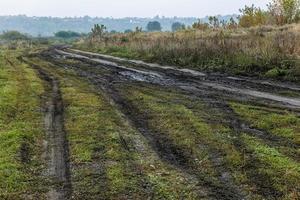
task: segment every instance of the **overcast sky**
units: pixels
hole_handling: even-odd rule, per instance
[[[203,17],[207,15],[228,14],[238,13],[238,9],[247,4],[248,5],[254,4],[263,8],[265,8],[267,3],[271,0],[0,0],[0,15],[10,15],[25,14],[31,16],[56,16],[60,17],[69,16],[83,16],[87,15],[91,16],[108,17],[113,17],[117,18],[124,17],[152,17],[157,15],[164,16],[184,16]]]

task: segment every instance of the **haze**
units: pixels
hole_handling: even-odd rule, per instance
[[[0,15],[15,15],[24,14],[30,16],[48,16],[63,17],[68,16],[72,17],[77,16],[83,16],[87,15],[91,16],[120,18],[123,17],[152,17],[157,15],[164,16],[176,16],[183,17],[187,16],[198,17],[203,17],[209,15],[216,15],[221,14],[221,15],[237,13],[240,8],[247,4],[248,5],[254,4],[263,8],[265,8],[269,0],[230,0],[226,1],[222,0],[171,0],[122,0],[48,0],[0,0]]]

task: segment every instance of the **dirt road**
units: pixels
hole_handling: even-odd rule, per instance
[[[62,200],[70,198],[71,187],[69,169],[69,155],[68,143],[66,133],[64,130],[63,104],[58,80],[54,77],[38,66],[32,63],[29,64],[35,68],[39,76],[44,82],[46,90],[46,99],[44,107],[45,113],[44,121],[46,133],[45,137],[44,146],[44,159],[47,160],[47,166],[45,174],[51,179],[52,185],[47,195],[49,200]]]
[[[275,82],[268,80],[261,80],[243,77],[234,77],[225,75],[204,73],[189,69],[180,69],[175,67],[146,63],[141,61],[124,59],[66,48],[52,48],[33,56],[47,61],[61,69],[74,71],[78,76],[87,80],[101,92],[105,92],[108,97],[130,123],[146,140],[162,161],[198,181],[198,185],[205,191],[204,199],[251,199],[259,195],[263,197],[270,196],[274,198],[282,197],[284,194],[276,189],[272,184],[265,186],[265,181],[273,182],[270,177],[259,175],[260,166],[262,161],[254,155],[255,151],[249,149],[249,141],[244,138],[253,137],[272,148],[281,150],[279,154],[298,163],[299,159],[299,143],[281,134],[274,134],[269,130],[263,129],[252,124],[234,110],[232,102],[256,106],[266,113],[271,112],[279,115],[290,111],[298,117],[300,112],[300,87],[296,84]],[[170,98],[168,104],[183,105],[197,113],[197,108],[193,108],[193,102],[201,101],[206,108],[206,115],[200,115],[204,122],[217,127],[221,124],[230,128],[229,139],[229,148],[236,149],[244,156],[243,166],[240,170],[249,177],[249,183],[254,184],[249,189],[245,181],[245,186],[236,182],[231,167],[225,162],[226,152],[223,152],[222,142],[215,145],[200,137],[192,135],[197,141],[196,150],[190,150],[190,146],[182,146],[170,136],[165,134],[151,125],[153,118],[160,118],[160,115],[152,115],[143,107],[139,107],[144,98],[137,98],[141,103],[134,102],[128,93],[133,92],[134,89],[126,90],[127,87],[142,91],[153,87],[177,92],[184,95],[189,99],[189,103],[185,100],[178,98]],[[70,195],[70,182],[68,172],[68,153],[66,135],[63,129],[63,115],[62,102],[59,91],[59,85],[55,78],[44,74],[52,89],[51,96],[47,104],[46,121],[46,127],[49,140],[49,155],[50,162],[49,167],[51,176],[58,177],[58,181],[62,182],[62,189],[53,189],[49,194],[49,199],[67,199]],[[198,160],[195,152],[200,149],[207,151],[206,157],[210,162],[215,174],[208,178],[206,172],[202,172],[191,160]],[[127,142],[122,138],[123,143],[127,146]],[[155,93],[154,89],[149,93]]]
[[[171,87],[176,87],[190,91],[210,91],[214,93],[221,94],[226,97],[233,98],[237,98],[252,99],[256,101],[268,103],[271,102],[272,104],[298,110],[300,107],[300,99],[291,97],[277,95],[280,90],[295,92],[300,92],[300,87],[294,84],[278,83],[273,83],[270,81],[253,80],[248,78],[241,78],[211,74],[211,75],[188,69],[179,69],[169,66],[163,66],[156,64],[151,64],[140,61],[122,59],[110,56],[108,56],[76,50],[69,50],[65,51],[57,49],[53,51],[58,55],[68,58],[73,58],[105,66],[109,68],[113,71],[117,71],[119,75],[132,80],[170,86]]]

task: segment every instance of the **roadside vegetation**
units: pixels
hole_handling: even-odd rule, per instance
[[[44,162],[41,156],[43,149],[43,141],[44,137],[43,132],[44,127],[41,109],[42,102],[41,98],[44,92],[43,84],[32,69],[27,65],[18,61],[16,57],[22,53],[21,51],[11,51],[0,49],[0,60],[0,199],[17,199],[38,198],[43,199],[43,191],[47,180],[42,178],[42,174],[44,166]]]
[[[145,29],[141,27],[121,33],[110,31],[105,25],[95,24],[88,35],[70,31],[60,31],[50,38],[33,37],[16,31],[3,32],[0,37],[0,199],[8,200],[35,199],[64,199],[137,199],[171,200],[178,199],[196,200],[208,199],[300,200],[300,129],[299,106],[300,89],[296,83],[257,80],[257,77],[300,82],[300,19],[299,0],[271,0],[267,11],[253,6],[246,6],[240,10],[242,16],[224,21],[215,16],[208,17],[208,23],[200,21],[188,26],[178,21],[172,25],[172,32],[161,32],[165,29],[157,20],[150,21]],[[204,75],[173,68],[141,65],[131,62],[115,61],[111,58],[65,48],[66,44],[72,44],[74,48],[133,59],[137,59],[209,72]],[[213,73],[255,76],[250,78],[223,77]]]
[[[290,145],[285,146],[284,139],[276,144],[252,135],[248,133],[237,133],[222,119],[227,118],[217,110],[212,109],[208,109],[207,104],[201,101],[192,100],[177,92],[179,91],[166,90],[162,88],[129,86],[121,89],[127,98],[137,109],[134,114],[147,121],[152,131],[161,133],[157,137],[162,141],[169,141],[169,143],[165,143],[167,149],[172,143],[177,149],[178,154],[190,159],[185,163],[194,169],[196,174],[201,177],[204,182],[210,180],[209,184],[213,185],[217,188],[220,184],[226,187],[232,187],[237,186],[248,195],[250,199],[278,198],[279,199],[295,199],[299,198],[299,189],[300,167],[298,162],[299,154],[299,148],[293,146],[292,143],[299,144],[297,140],[299,138],[297,120],[292,113],[286,112],[281,114],[277,114],[278,110],[265,110],[261,113],[248,104],[243,105],[238,103],[232,103],[234,110],[238,113],[240,117],[249,116],[253,116],[251,122],[256,126],[262,130],[268,130],[273,134],[284,134],[284,136],[292,140]],[[228,174],[225,180],[221,178],[224,174]],[[271,119],[277,119],[273,123]],[[286,136],[283,132],[289,132]],[[255,124],[262,124],[261,126]]]
[[[181,198],[190,199],[196,199],[199,194],[198,190],[197,181],[188,176],[177,169],[161,161],[157,155],[137,130],[132,127],[129,123],[109,100],[104,91],[100,93],[86,81],[82,79],[78,79],[78,75],[73,70],[64,70],[40,59],[31,58],[30,61],[38,65],[51,74],[57,77],[60,82],[62,96],[65,107],[65,128],[70,149],[70,155],[71,176],[73,195],[74,199],[97,199],[100,194],[102,199],[126,199],[130,198],[137,199],[146,198],[151,196],[155,199],[177,199]],[[64,64],[80,64],[73,61],[69,61]]]
[[[148,24],[148,32],[138,31],[122,34],[106,34],[104,31],[99,34],[91,34],[88,38],[80,40],[74,47],[111,55],[144,60],[151,62],[188,67],[203,71],[224,73],[286,80],[299,81],[300,71],[300,65],[299,61],[300,53],[300,29],[299,20],[300,12],[298,0],[285,0],[281,1],[277,0],[270,3],[267,11],[261,9],[254,6],[247,6],[240,10],[241,14],[238,20],[232,18],[228,21],[220,20],[216,16],[209,17],[209,23],[199,22],[194,23],[192,27],[186,27],[182,24],[176,23],[173,28],[174,32],[156,32],[161,29],[158,22],[152,22]]]

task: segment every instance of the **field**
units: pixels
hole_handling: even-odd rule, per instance
[[[300,55],[300,24],[293,24],[282,26],[263,26],[247,28],[211,28],[203,30],[201,29],[187,29],[175,32],[141,32],[143,33],[136,32],[125,34],[111,34],[104,38],[93,41],[89,38],[79,40],[75,46],[79,49],[118,56],[132,59],[136,59],[168,65],[173,65],[181,67],[186,67],[202,71],[224,73],[237,75],[250,76],[265,78],[272,78],[287,81],[300,81],[300,65],[299,61]]]
[[[69,199],[237,199],[282,199],[287,200],[300,198],[300,98],[300,86],[295,82],[285,82],[202,71],[196,71],[192,68],[166,66],[135,60],[130,60],[58,46],[49,48],[8,50],[2,48],[0,58],[0,199],[48,199],[52,200]]]

